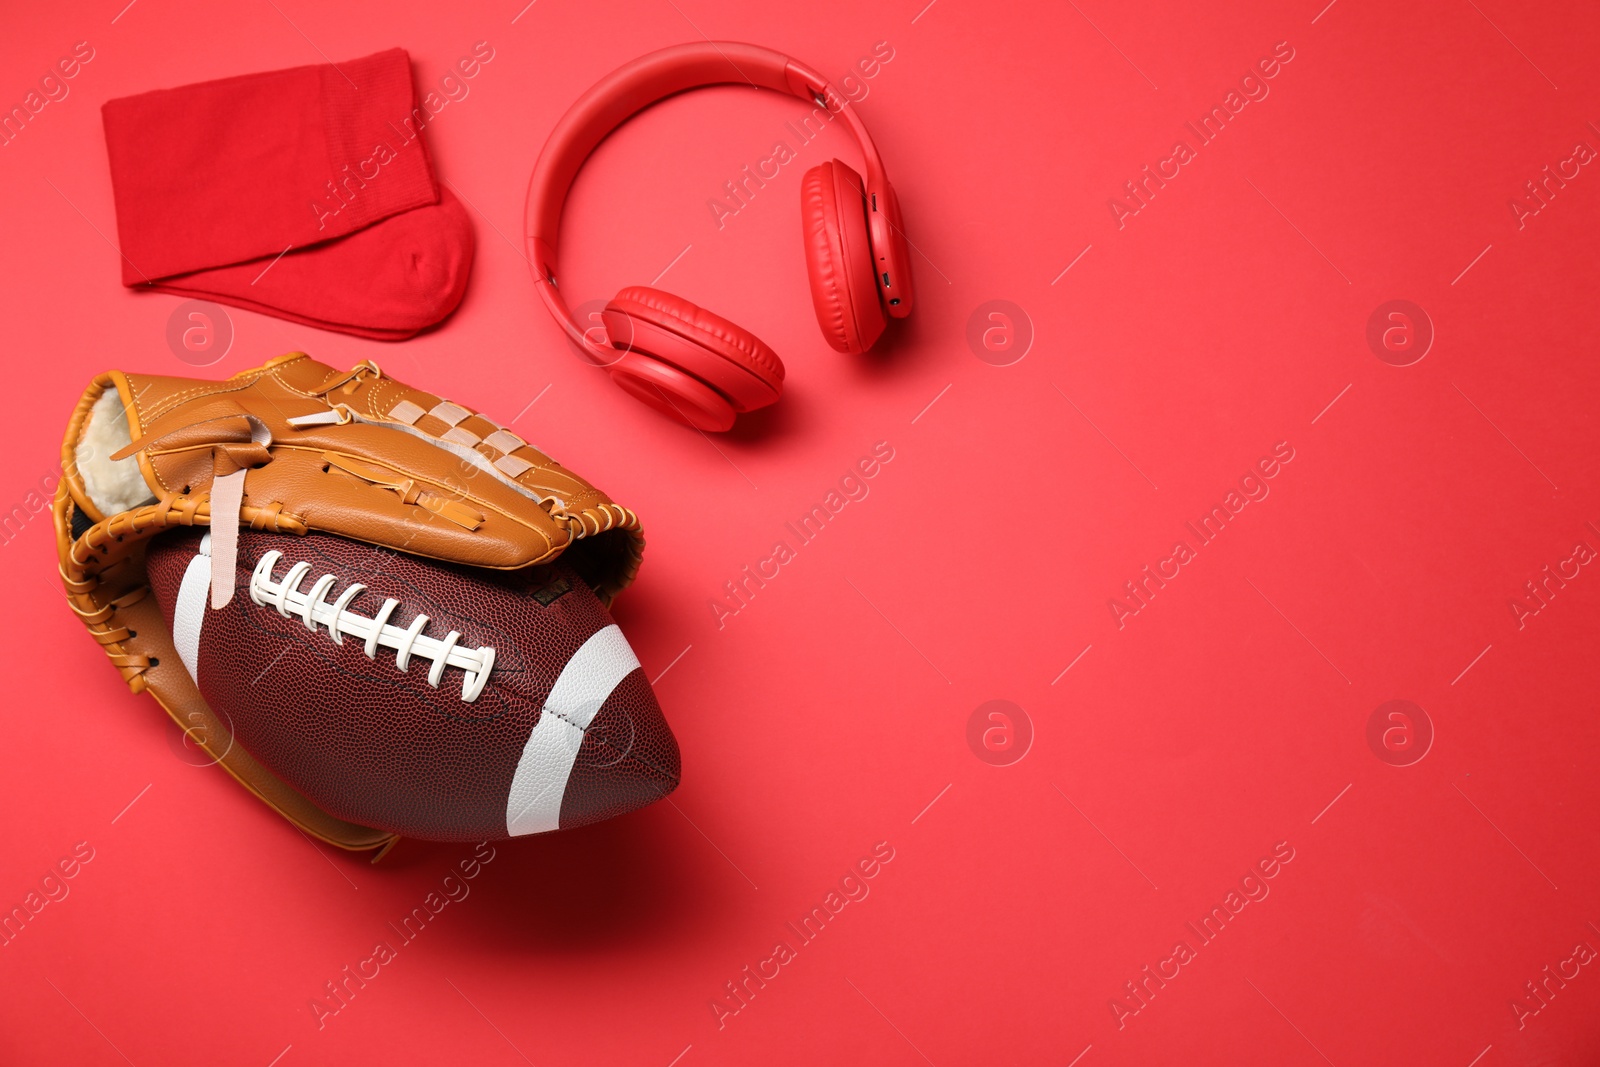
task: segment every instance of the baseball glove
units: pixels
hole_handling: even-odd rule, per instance
[[[72,607],[134,692],[149,691],[181,728],[242,784],[308,834],[341,848],[387,850],[397,835],[330,815],[233,742],[227,722],[210,708],[176,652],[174,635],[149,589],[145,552],[151,538],[176,527],[209,526],[210,605],[221,609],[236,593],[239,528],[287,536],[326,533],[426,559],[508,572],[560,559],[585,580],[606,606],[636,575],[644,545],[637,517],[502,425],[461,405],[404,385],[365,361],[346,373],[292,352],[220,382],[109,371],[93,380],[71,416],[62,449],[63,474],[53,503],[60,571]]]

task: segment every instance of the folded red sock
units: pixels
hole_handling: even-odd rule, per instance
[[[109,101],[103,111],[121,244],[123,285],[213,299],[311,325],[385,340],[406,338],[447,316],[463,296],[475,245],[470,221],[455,198],[439,191],[421,129],[428,115],[416,107],[408,55],[397,49],[344,63],[247,75]]]

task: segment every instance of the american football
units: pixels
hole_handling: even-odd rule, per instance
[[[240,529],[233,599],[220,610],[209,607],[211,533],[189,528],[153,538],[146,557],[151,588],[173,633],[179,656],[209,705],[233,721],[236,743],[329,813],[353,822],[420,839],[463,841],[526,835],[590,824],[646,805],[672,792],[680,776],[680,752],[638,660],[595,594],[573,569],[560,563],[502,572],[438,562],[322,532],[297,537]]]

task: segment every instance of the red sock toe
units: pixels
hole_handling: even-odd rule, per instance
[[[400,213],[339,240],[245,263],[163,279],[153,286],[156,290],[218,301],[323,328],[384,340],[402,340],[441,321],[455,309],[465,293],[475,248],[475,235],[465,209],[447,189],[441,189],[440,203]]]

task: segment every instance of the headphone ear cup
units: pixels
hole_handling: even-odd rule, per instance
[[[737,413],[726,397],[688,374],[636,350],[627,352],[607,369],[619,387],[667,417],[701,430],[719,432],[732,429]]]
[[[625,354],[607,369],[623,388],[663,412],[702,429],[730,429],[735,414],[769,405],[780,397],[785,370],[774,352],[750,332],[677,296],[645,286],[623,288],[601,313],[611,342]]]
[[[848,353],[863,353],[877,341],[887,323],[876,282],[867,220],[864,184],[858,173],[836,158],[812,168],[804,175],[801,192],[802,228],[810,288],[819,325],[831,348]]]

